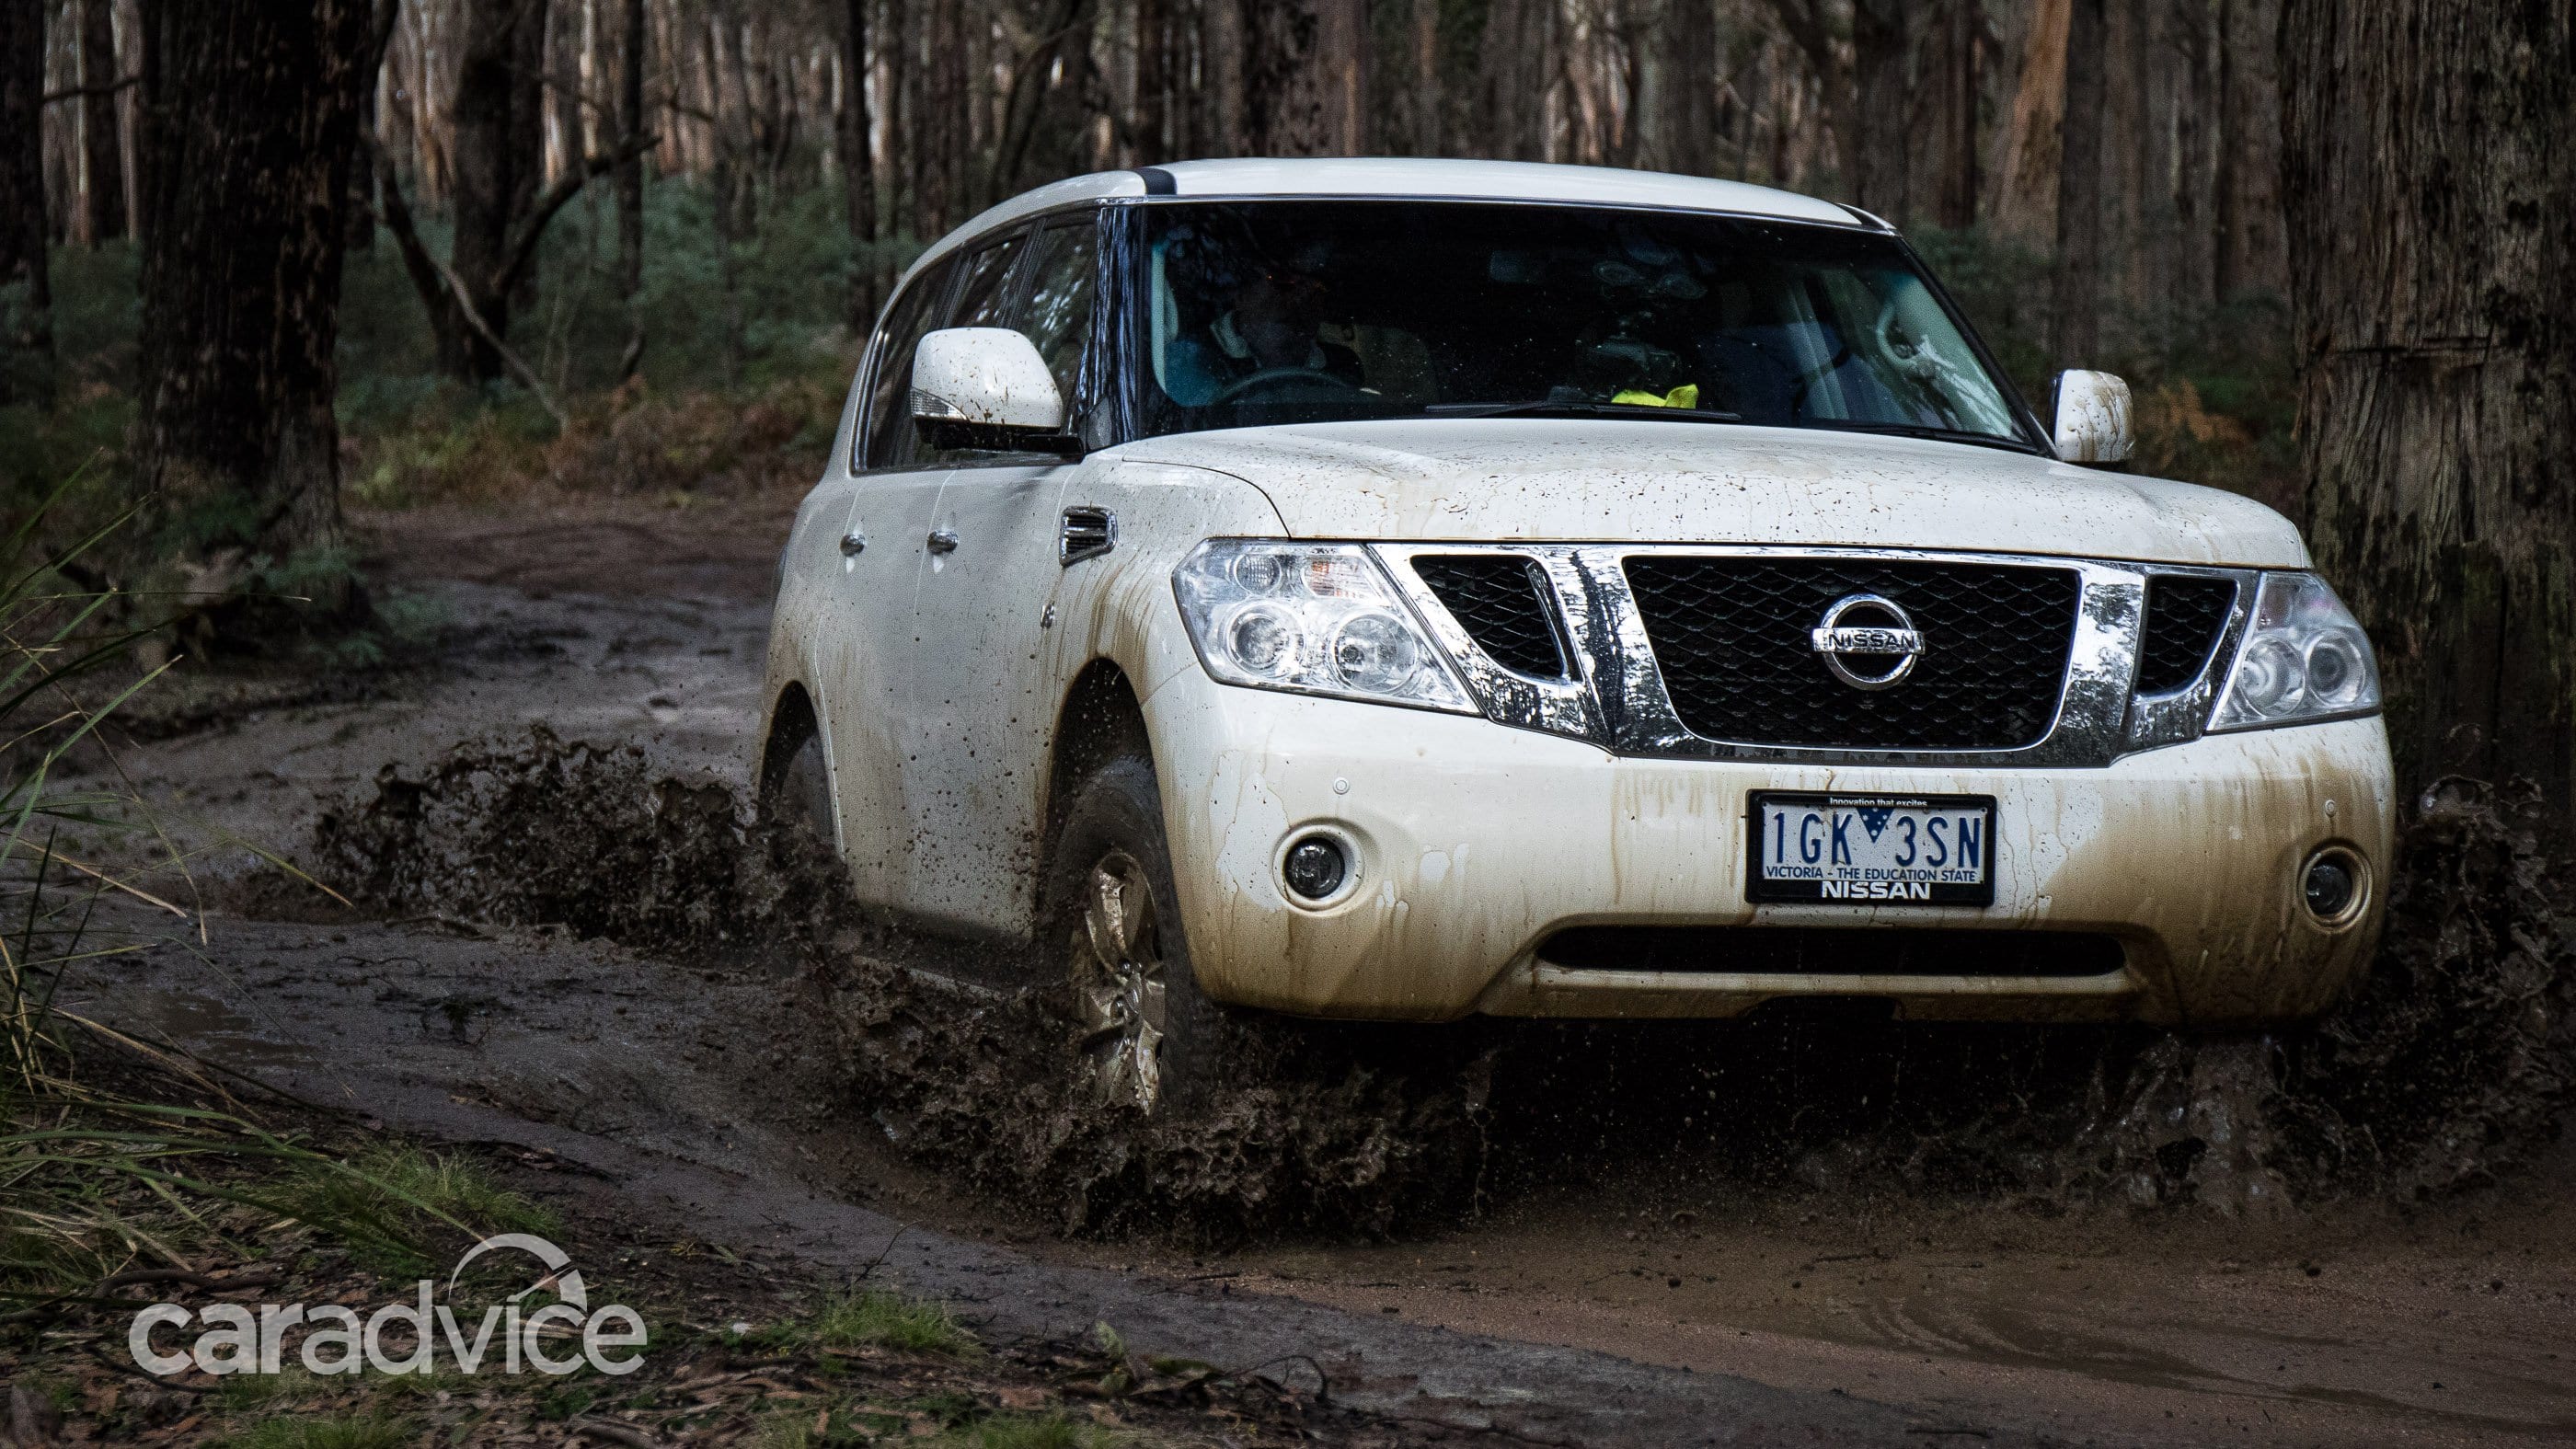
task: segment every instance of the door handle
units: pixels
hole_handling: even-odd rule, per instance
[[[839,541],[840,552],[846,557],[855,557],[863,552],[867,541],[864,533],[854,530],[845,534]]]
[[[940,554],[953,553],[958,548],[960,540],[958,533],[952,529],[933,529],[927,537],[927,547],[930,552]]]

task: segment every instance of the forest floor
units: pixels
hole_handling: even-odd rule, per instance
[[[1033,1363],[1088,1363],[1102,1322],[1137,1349],[1243,1370],[1271,1399],[1122,1419],[1145,1442],[1484,1438],[1554,1444],[2071,1442],[2439,1445],[2561,1439],[2576,1431],[2576,1149],[2562,1142],[2516,1177],[2427,1207],[2360,1201],[2250,1220],[2202,1210],[2060,1210],[1838,1189],[1828,1173],[1763,1187],[1626,1150],[1535,1177],[1446,1226],[1385,1235],[1272,1234],[1218,1249],[1131,1228],[1113,1241],[1063,1235],[1053,1206],[977,1189],[900,1147],[901,1125],[855,1101],[814,973],[748,953],[657,950],[447,911],[395,916],[211,881],[205,934],[99,965],[63,992],[77,1010],[373,1124],[548,1165],[516,1177],[563,1201],[596,1241],[695,1243],[726,1271],[691,1287],[701,1319],[777,1313],[776,1296],[866,1277],[948,1305],[986,1342],[1026,1346],[1001,1387],[1069,1403]],[[140,706],[117,761],[188,835],[230,831],[309,861],[316,822],[366,798],[387,765],[417,776],[460,747],[518,749],[537,725],[564,739],[637,748],[658,771],[740,787],[749,767],[772,571],[792,496],[686,506],[577,500],[514,510],[420,509],[361,518],[384,579],[441,619],[435,655],[341,679],[306,665],[205,676]]]

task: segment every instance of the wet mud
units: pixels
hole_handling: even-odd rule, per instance
[[[756,830],[736,792],[720,783],[662,773],[639,747],[570,742],[537,725],[515,746],[459,745],[424,769],[384,766],[368,796],[324,810],[313,830],[315,873],[377,909],[506,925],[561,926],[579,935],[670,955],[766,953],[782,960],[797,960],[860,923],[838,866],[808,838]]]
[[[1192,1110],[1152,1122],[1090,1103],[1074,1072],[1071,1022],[1045,981],[997,992],[907,964],[906,939],[852,907],[836,866],[809,840],[762,831],[731,787],[660,772],[641,750],[569,742],[540,727],[514,745],[461,747],[423,768],[383,770],[369,793],[323,812],[314,832],[322,872],[380,912],[552,926],[668,957],[710,956],[802,973],[835,1027],[842,1106],[912,1160],[1081,1236],[1148,1236],[1215,1246],[1284,1236],[1385,1237],[1447,1225],[1616,1162],[1652,1179],[1629,1186],[1681,1213],[1711,1189],[2010,1206],[2049,1215],[2096,1208],[2270,1216],[2350,1198],[2415,1201],[2497,1181],[2554,1139],[2576,1089],[2576,952],[2538,847],[2492,790],[2456,781],[2428,796],[2406,836],[2381,957],[2356,997],[2316,1026],[2264,1036],[2199,1037],[2138,1029],[1911,1025],[1810,1004],[1729,1023],[1466,1023],[1433,1029],[1243,1023],[1225,1055],[1245,1065]]]

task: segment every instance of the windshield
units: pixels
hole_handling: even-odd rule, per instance
[[[1457,202],[1288,200],[1146,206],[1140,324],[1150,377],[1136,380],[1136,431],[1145,435],[1277,423],[1512,411],[1658,416],[1722,423],[1941,433],[2031,448],[2005,391],[1899,242],[1860,230],[1691,213]]]

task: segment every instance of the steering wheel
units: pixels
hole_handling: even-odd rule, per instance
[[[1898,298],[1890,296],[1879,311],[1871,330],[1881,352],[1900,370],[1917,379],[1927,379],[1940,368],[1939,360],[1919,337],[1900,344],[1897,331]]]
[[[1210,397],[1208,405],[1215,406],[1233,402],[1246,393],[1291,382],[1322,383],[1343,391],[1361,391],[1357,385],[1338,375],[1324,369],[1298,366],[1261,369],[1224,385]]]

